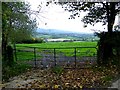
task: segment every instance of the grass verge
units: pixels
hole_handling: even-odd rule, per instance
[[[31,66],[27,64],[23,63],[19,64],[17,63],[15,63],[11,66],[13,67],[7,66],[2,67],[4,68],[2,71],[3,74],[2,75],[3,82],[7,82],[9,79],[10,78],[18,75],[25,72],[29,69],[31,69]]]

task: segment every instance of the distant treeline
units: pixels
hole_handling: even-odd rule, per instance
[[[31,39],[26,39],[19,41],[15,42],[18,43],[22,43],[20,44],[24,43],[28,44],[37,43],[44,43],[45,41],[41,38],[29,38]]]
[[[15,42],[17,43],[21,43],[22,45],[22,43],[29,44],[35,43],[39,43],[52,42],[69,42],[82,41],[97,41],[99,40],[93,39],[71,39],[67,40],[69,39],[63,40],[59,40],[59,39],[55,41],[54,40],[52,41],[47,40],[49,39],[37,38],[29,38],[31,39],[26,39],[19,41]]]

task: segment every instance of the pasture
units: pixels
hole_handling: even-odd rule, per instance
[[[66,47],[83,47],[87,46],[85,47],[93,46],[97,46],[97,42],[49,42],[45,43],[41,43],[37,44],[39,43],[35,44],[19,44],[15,45],[18,47],[16,48],[25,47],[33,47],[46,48],[59,48],[63,47],[61,48]]]
[[[96,48],[78,48],[81,47],[97,47],[97,42],[46,42],[48,43],[43,43],[27,44],[16,44],[16,47],[17,53],[16,53],[18,60],[26,60],[30,59],[29,60],[34,58],[34,49],[35,47],[36,49],[35,53],[36,52],[37,52],[36,57],[39,58],[41,58],[41,56],[38,52],[41,52],[48,51],[44,53],[47,53],[45,54],[52,53],[54,52],[54,48],[56,49],[56,53],[62,53],[67,56],[74,56],[75,49],[76,47],[76,53],[77,51],[76,55],[79,56],[93,56],[93,54],[96,54]]]

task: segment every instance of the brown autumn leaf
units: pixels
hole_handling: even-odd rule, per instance
[[[65,69],[63,73],[61,75],[57,75],[54,73],[53,73],[51,69],[42,70],[38,69],[35,70],[27,72],[20,76],[16,79],[21,78],[20,80],[25,80],[23,79],[27,78],[27,80],[31,80],[33,81],[26,83],[28,84],[22,85],[23,86],[22,87],[31,88],[48,88],[52,87],[54,88],[65,87],[63,88],[68,87],[73,87],[77,88],[77,87],[81,88],[86,87],[95,87],[95,85],[106,85],[107,81],[106,81],[101,78],[107,77],[109,75],[113,76],[116,72],[117,75],[117,71],[114,69],[106,69],[102,71],[95,71],[95,72],[91,69]],[[18,82],[18,87],[21,87],[21,86]],[[32,80],[35,79],[37,80]]]

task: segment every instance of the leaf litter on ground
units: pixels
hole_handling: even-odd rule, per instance
[[[48,68],[49,69],[40,70],[42,69],[34,69],[30,70],[27,72],[15,77],[10,79],[10,83],[9,81],[6,85],[6,88],[12,88],[10,87],[15,88],[85,88],[83,87],[88,88],[105,87],[106,87],[107,84],[110,83],[111,79],[117,75],[118,74],[117,70],[112,68],[112,69],[95,70],[91,68],[85,69],[64,69],[62,73],[60,74],[56,74],[52,69]],[[96,68],[98,68],[97,66]]]

